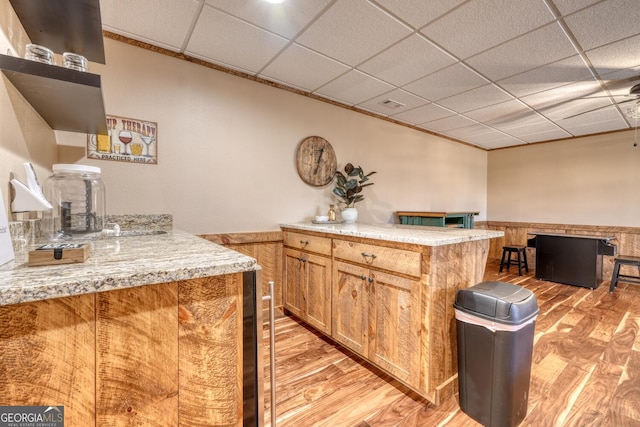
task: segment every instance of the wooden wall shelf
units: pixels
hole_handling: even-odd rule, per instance
[[[75,132],[98,134],[107,134],[106,116],[101,89],[101,80],[99,75],[36,62],[0,54],[0,68],[5,75],[49,125],[52,129]]]
[[[82,55],[92,62],[105,63],[105,57],[99,0],[48,0],[44,1],[24,0],[9,0],[32,43],[45,46],[57,53],[70,52]]]
[[[53,130],[107,135],[106,117],[99,75],[64,68],[0,54],[0,69]],[[23,0],[9,0],[32,43],[44,46],[59,54],[70,52],[82,55],[90,61],[105,63],[105,57],[99,0],[49,0],[45,1]]]

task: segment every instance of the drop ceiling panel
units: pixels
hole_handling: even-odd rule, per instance
[[[460,128],[455,129],[445,132],[450,136],[457,138],[469,138],[474,137],[478,138],[482,136],[487,134],[495,136],[497,135],[504,136],[504,134],[482,124],[478,123]]]
[[[297,38],[298,43],[345,63],[354,66],[373,56],[379,52],[411,34],[411,30],[406,26],[369,2],[361,1],[341,1],[335,3],[310,27]]]
[[[392,115],[391,117],[397,120],[413,124],[419,124],[434,121],[446,117],[455,115],[456,113],[434,104],[429,104],[411,110]]]
[[[553,0],[553,2],[561,14],[565,16],[572,13],[596,3],[601,0]]]
[[[262,0],[206,0],[206,4],[230,14],[264,29],[287,38],[293,37],[309,24],[326,6],[330,4],[332,0],[302,0],[288,1],[278,4],[270,4]]]
[[[589,59],[600,75],[606,75],[619,70],[634,67],[640,65],[640,36],[635,36],[602,47],[587,51],[586,55]],[[633,52],[638,54],[629,54]]]
[[[553,23],[503,44],[471,58],[467,62],[471,67],[493,80],[498,80],[549,64],[574,55],[577,53],[558,24]]]
[[[434,131],[446,132],[447,131],[477,124],[478,123],[461,115],[452,116],[421,124],[420,126]]]
[[[264,78],[289,83],[297,88],[301,88],[308,91],[312,91],[327,83],[340,75],[345,73],[350,70],[350,67],[296,44],[293,44],[289,46],[268,65],[259,75]]]
[[[400,89],[396,89],[396,90],[386,93],[363,103],[358,104],[357,107],[368,111],[372,111],[384,116],[396,115],[402,112],[413,109],[417,107],[422,106],[428,103],[428,101],[404,91]],[[391,101],[386,104],[382,104],[386,101]],[[394,106],[401,103],[401,106]]]
[[[103,29],[131,38],[295,88],[372,114],[417,126],[439,134],[471,126],[467,131],[454,132],[461,141],[487,148],[563,138],[573,133],[602,132],[613,129],[632,129],[632,125],[612,103],[631,99],[628,90],[640,81],[640,0],[287,0],[278,6],[258,0],[101,0]],[[389,98],[403,104],[390,112],[379,103]],[[491,127],[490,137],[466,132],[479,126]],[[595,115],[583,114],[572,120],[567,117],[598,108]]]
[[[407,85],[403,87],[406,90],[431,101],[435,101],[487,84],[488,81],[459,62],[453,65]]]
[[[508,147],[521,145],[525,145],[525,142],[513,137],[508,136],[504,136],[500,137],[496,136],[496,138],[486,139],[481,142],[476,142],[476,146],[477,145],[486,149],[495,149]]]
[[[512,99],[512,97],[496,87],[496,86],[490,84],[438,101],[438,104],[450,109],[463,113],[469,111],[499,103]]]
[[[583,49],[588,50],[614,42],[637,34],[640,21],[640,9],[638,0],[607,0],[580,11],[565,18],[567,25]]]
[[[180,50],[188,34],[192,23],[200,7],[200,2],[196,0],[140,0],[123,2],[116,0],[100,0],[101,17],[104,29],[165,48],[176,51]]]
[[[466,0],[431,0],[427,1],[423,0],[375,0],[375,2],[415,28],[420,28],[444,14],[453,9]]]
[[[509,40],[548,23],[553,20],[553,16],[542,1],[484,0],[477,0],[467,2],[435,22],[425,27],[421,32],[460,59],[464,59],[490,48],[494,47]]]
[[[186,53],[195,57],[218,63],[224,63],[254,73],[262,68],[281,50],[286,46],[288,40],[240,20],[210,7],[206,5],[202,11],[186,49]]]
[[[513,127],[506,129],[500,129],[505,133],[522,139],[526,139],[532,135],[539,135],[544,133],[548,136],[553,135],[550,139],[555,139],[572,136],[571,135],[553,123],[548,121],[517,127]]]
[[[575,136],[601,132],[611,131],[626,128],[627,124],[621,117],[615,108],[613,107],[602,111],[586,114],[582,116],[567,120],[569,123],[564,126],[566,130]]]
[[[456,60],[436,47],[420,35],[414,34],[360,65],[358,69],[387,82],[399,86],[411,82],[452,64],[456,62]]]
[[[524,96],[540,92],[571,83],[577,81],[591,79],[592,75],[580,56],[576,55],[571,57],[501,80],[497,83],[503,88],[516,97]]]
[[[316,93],[339,101],[349,105],[355,105],[395,89],[391,86],[356,70],[352,70],[320,88]]]
[[[561,139],[568,138],[572,136],[571,134],[559,128],[528,134],[518,135],[518,138],[528,143],[533,143],[545,141]]]
[[[532,113],[531,109],[517,100],[513,99],[508,101],[499,103],[486,107],[473,110],[464,114],[466,116],[483,123],[491,124],[493,126],[500,123],[511,123],[516,119],[528,116],[537,116],[541,122],[545,119]]]

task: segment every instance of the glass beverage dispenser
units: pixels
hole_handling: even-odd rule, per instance
[[[101,171],[99,167],[71,164],[55,164],[53,168],[53,175],[48,178],[45,184],[45,193],[47,198],[52,205],[52,236],[54,240],[68,239],[74,237],[82,237],[101,232],[105,220],[106,204],[105,186],[100,177]]]

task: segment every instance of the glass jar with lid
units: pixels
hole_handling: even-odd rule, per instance
[[[47,180],[45,184],[45,195],[53,207],[52,212],[52,236],[54,240],[88,236],[102,231],[106,212],[106,194],[105,187],[100,175],[101,171],[99,167],[73,164],[54,164],[53,173]]]

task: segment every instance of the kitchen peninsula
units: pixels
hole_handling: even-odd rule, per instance
[[[91,256],[83,263],[28,268],[26,250],[17,253],[16,260],[0,267],[0,385],[3,405],[64,406],[65,426],[136,425],[238,425],[244,421],[254,425],[261,405],[256,373],[259,349],[256,332],[261,326],[256,283],[260,268],[254,259],[181,231],[170,230],[165,233],[90,240]]]
[[[492,230],[430,227],[390,224],[375,225],[359,224],[323,224],[298,223],[283,224],[285,253],[283,304],[285,309],[394,377],[435,404],[440,404],[455,392],[457,375],[456,340],[453,302],[458,289],[469,287],[482,281],[489,249],[489,239],[503,237],[504,232]]]

